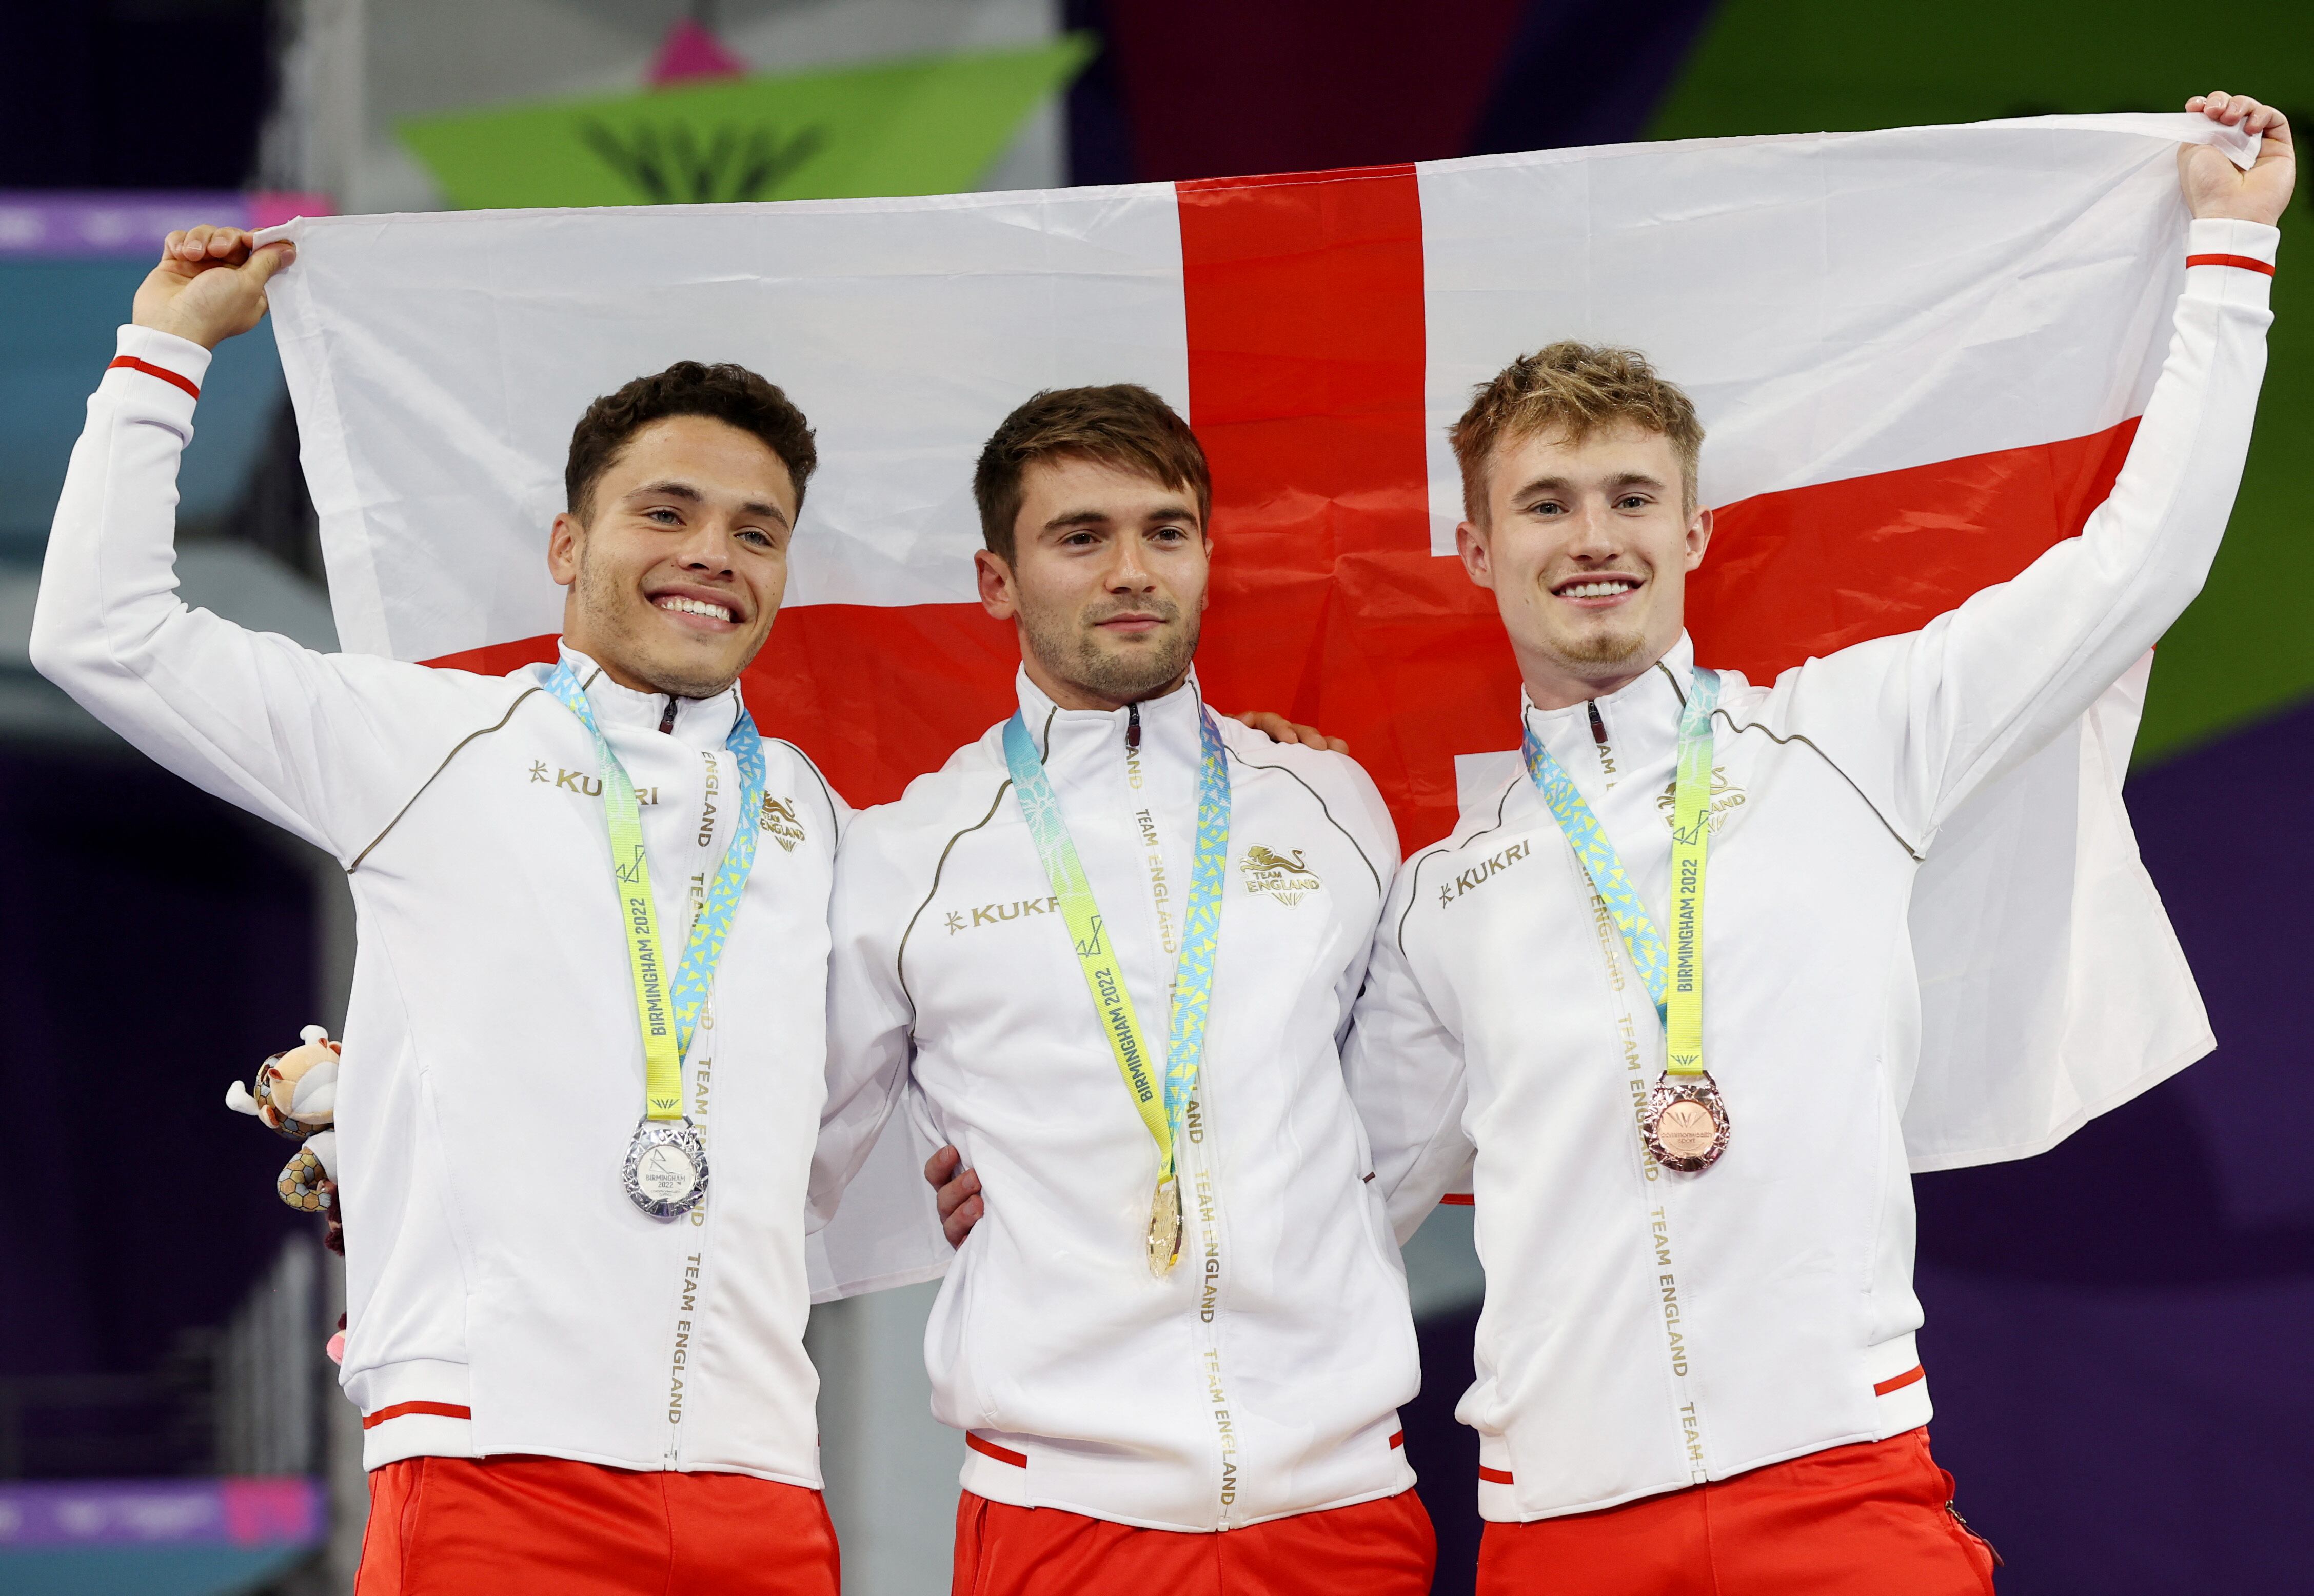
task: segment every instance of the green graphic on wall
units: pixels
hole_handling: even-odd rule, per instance
[[[1073,78],[1092,53],[1089,38],[1074,35],[1029,48],[877,63],[867,66],[724,80],[640,92],[428,117],[402,123],[399,134],[460,208],[562,207],[843,198],[957,192],[975,187],[1034,111]]]

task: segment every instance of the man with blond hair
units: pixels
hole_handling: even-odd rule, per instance
[[[1705,558],[1713,516],[1696,502],[1700,427],[1689,400],[1633,352],[1559,343],[1514,363],[1482,390],[1453,435],[1467,494],[1458,547],[1471,579],[1492,591],[1525,681],[1524,772],[1471,806],[1451,837],[1407,862],[1389,899],[1345,1062],[1400,1234],[1468,1177],[1488,1284],[1462,1418],[1480,1433],[1481,1593],[1964,1592],[1989,1589],[1993,1556],[1957,1518],[1927,1444],[1928,1389],[1914,1344],[1912,1197],[1900,1123],[1919,1054],[1921,996],[1906,923],[1916,870],[1955,810],[2066,728],[2145,653],[2200,587],[2225,525],[2252,428],[2276,237],[2294,174],[2287,124],[2256,101],[2214,93],[2187,107],[2264,138],[2248,173],[2206,145],[2181,153],[2181,183],[2194,218],[2171,349],[2113,492],[2080,535],[1923,629],[1811,660],[1764,687],[1700,666],[1683,628],[1683,578]]]
[[[1019,634],[1018,712],[852,827],[839,860],[832,913],[830,1084],[812,1201],[824,1218],[904,1096],[928,1115],[955,1258],[925,1336],[937,1416],[967,1433],[952,1588],[973,1596],[1056,1596],[1086,1591],[1415,1596],[1429,1589],[1435,1545],[1403,1451],[1398,1413],[1420,1377],[1405,1283],[1337,1054],[1399,853],[1392,823],[1370,779],[1339,752],[1269,741],[1212,714],[1191,670],[1210,567],[1208,466],[1189,427],[1153,392],[1120,385],[1040,393],[1003,421],[983,453],[975,484],[986,548],[976,555],[982,603]]]

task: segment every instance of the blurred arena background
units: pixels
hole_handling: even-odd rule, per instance
[[[0,16],[0,865],[17,884],[0,929],[0,1087],[13,1104],[0,1208],[0,1592],[345,1592],[363,1522],[358,1422],[322,1356],[339,1277],[313,1230],[267,1195],[282,1149],[222,1110],[223,1089],[310,1020],[338,1021],[351,957],[350,909],[333,863],[152,768],[30,671],[25,647],[42,544],[84,401],[166,227],[315,212],[1040,188],[1299,170],[1630,140],[1868,128],[2050,112],[2171,109],[2212,85],[2256,92],[2314,135],[2314,7],[2269,13],[2254,48],[2221,11],[2141,0],[1661,0],[1650,7],[1597,0],[6,0]],[[2212,582],[2161,648],[2130,791],[2143,850],[2195,966],[2221,1043],[2217,1054],[2039,1160],[1920,1180],[1923,1356],[1936,1372],[1939,1456],[1960,1477],[1960,1507],[2007,1557],[2002,1590],[2027,1594],[2300,1588],[2314,1394],[2295,1347],[2314,1305],[2314,1049],[2296,1024],[2292,838],[2313,816],[2313,335],[2295,252],[2308,249],[2314,183],[2301,183],[2277,287],[2272,368],[2245,489]],[[828,1491],[857,1596],[943,1592],[961,1441],[930,1420],[920,1350],[928,1285],[830,1306],[814,1318]],[[189,601],[323,648],[335,641],[279,368],[264,331],[221,352],[183,483],[181,571]],[[1476,1549],[1475,1441],[1455,1424],[1480,1286],[1466,1209],[1443,1209],[1407,1249],[1426,1371],[1407,1442],[1441,1537],[1440,1592],[1468,1592]],[[575,99],[597,106],[599,136],[556,143],[527,107]]]

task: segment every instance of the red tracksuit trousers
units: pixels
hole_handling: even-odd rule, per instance
[[[1519,1523],[1489,1521],[1483,1531],[1477,1596],[1985,1596],[1992,1591],[1992,1550],[1951,1512],[1952,1479],[1930,1458],[1926,1430],[1913,1430],[1884,1441],[1835,1448],[1718,1481],[1594,1512]]]
[[[1428,1596],[1435,1558],[1435,1539],[1418,1494],[1409,1489],[1390,1497],[1209,1534],[1130,1527],[1054,1508],[1021,1508],[966,1493],[959,1502],[951,1596]]]
[[[429,1457],[402,1459],[370,1472],[371,1509],[356,1588],[358,1596],[659,1596],[670,1591],[709,1596],[839,1596],[836,1537],[818,1492],[732,1473],[634,1472],[553,1458],[512,1457],[482,1459]]]

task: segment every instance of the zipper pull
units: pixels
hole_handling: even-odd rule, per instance
[[[658,730],[662,734],[671,734],[676,715],[677,702],[676,696],[670,693]]]
[[[1128,704],[1128,721],[1126,736],[1126,745],[1128,751],[1138,751],[1141,742],[1141,725],[1137,702]]]
[[[1595,701],[1585,701],[1591,731],[1596,745],[1603,749],[1609,743],[1608,733]]]

